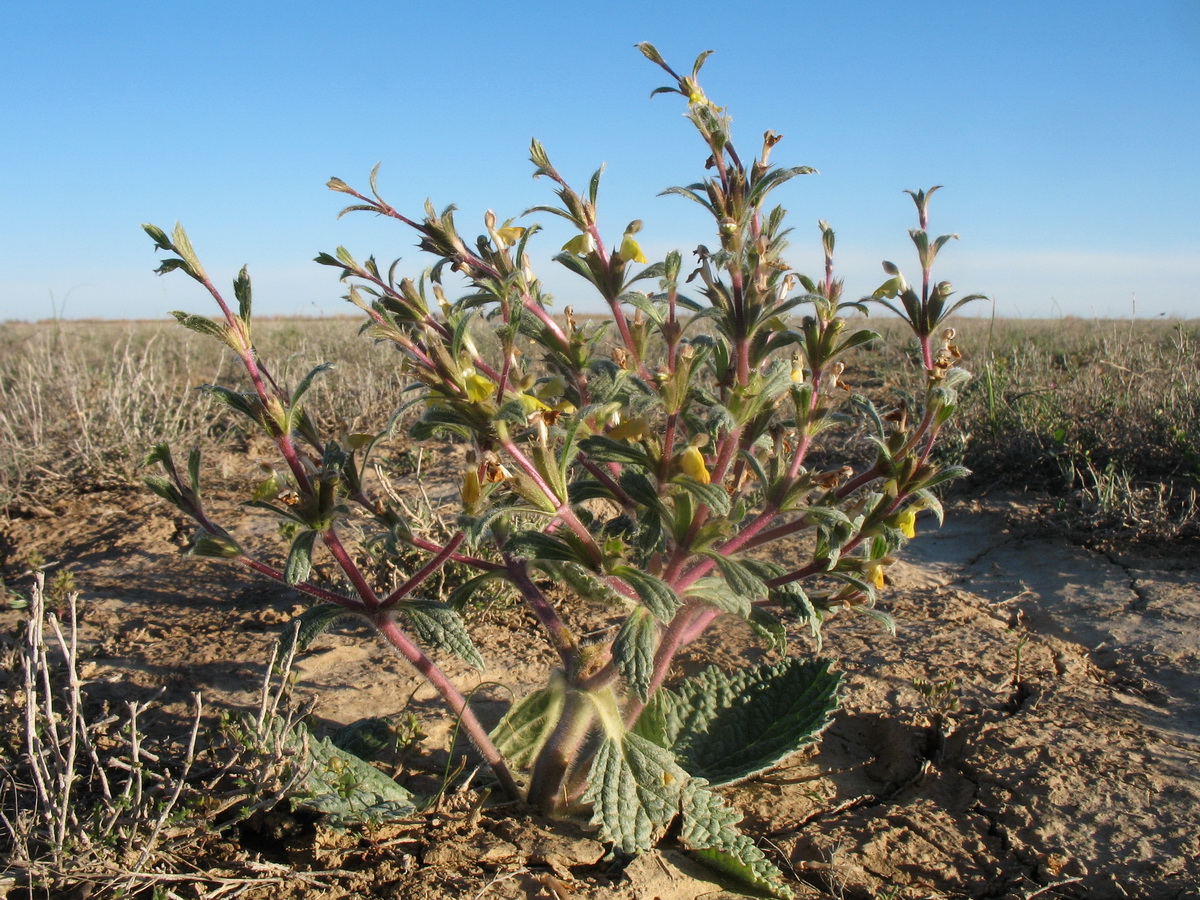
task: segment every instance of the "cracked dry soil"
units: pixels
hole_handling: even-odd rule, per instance
[[[1200,605],[1198,556],[1127,550],[1099,553],[1019,524],[1030,520],[1017,500],[952,506],[942,530],[924,518],[880,602],[899,623],[895,637],[862,617],[837,616],[825,626],[823,651],[844,674],[844,703],[822,741],[768,774],[727,792],[745,816],[743,827],[781,867],[798,897],[905,898],[965,897],[1200,898]],[[287,590],[228,567],[177,558],[188,533],[163,507],[133,491],[96,494],[6,525],[2,547],[10,573],[31,551],[76,572],[83,594],[89,694],[94,700],[144,699],[162,687],[158,727],[179,727],[192,690],[202,691],[209,711],[251,705],[273,639],[302,605]],[[595,898],[683,900],[734,896],[666,842],[663,849],[615,867],[585,828],[481,803],[481,794],[452,794],[437,811],[365,834],[338,833],[310,821],[219,837],[195,866],[217,874],[260,873],[248,897]],[[301,694],[315,694],[318,720],[330,727],[365,717],[413,712],[425,722],[421,753],[404,774],[418,791],[435,782],[455,748],[435,697],[393,656],[361,630],[324,635],[299,663]],[[531,622],[515,607],[478,610],[469,626],[492,668],[481,674],[446,661],[491,721],[497,719],[512,697],[541,683],[553,661],[530,636]],[[766,654],[740,623],[729,621],[690,650],[681,665],[726,664]],[[921,682],[948,687],[953,703],[942,703],[917,688]],[[817,653],[805,629],[797,629],[794,652]],[[588,628],[605,625],[594,611],[574,610]],[[13,634],[21,614],[7,612],[3,632]]]

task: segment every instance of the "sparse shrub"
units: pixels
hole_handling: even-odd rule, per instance
[[[328,187],[354,198],[350,209],[378,214],[411,229],[436,262],[417,282],[341,248],[317,260],[340,271],[370,339],[398,347],[411,435],[454,472],[462,504],[451,534],[429,534],[374,479],[373,454],[391,430],[331,428],[309,414],[313,386],[330,368],[321,364],[290,388],[272,374],[253,337],[250,276],[242,269],[231,306],[206,274],[183,229],[145,228],[167,258],[158,271],[180,270],[204,286],[222,310],[220,320],[175,312],[182,325],[227,344],[246,368],[248,389],[209,385],[206,392],[263,431],[278,448],[281,464],[249,504],[285,522],[291,546],[278,562],[257,557],[210,515],[202,498],[200,453],[178,467],[165,444],[148,454],[161,468],[149,487],[197,522],[194,556],[224,559],[291,586],[316,602],[298,625],[301,645],[345,616],[368,622],[438,690],[505,792],[555,814],[583,813],[618,851],[631,854],[652,847],[678,818],[680,842],[708,863],[773,894],[789,894],[763,853],[735,828],[738,817],[712,788],[760,773],[817,736],[835,705],[838,677],[806,652],[731,672],[712,667],[668,689],[673,660],[724,614],[745,619],[776,649],[788,647],[787,621],[817,629],[839,609],[871,612],[888,568],[923,509],[942,516],[933,488],[963,473],[932,461],[931,454],[965,377],[946,317],[963,302],[930,276],[936,254],[951,237],[928,235],[929,191],[915,191],[920,280],[912,286],[891,262],[886,283],[864,301],[845,301],[834,271],[834,231],[820,222],[825,271],[813,280],[786,263],[785,210],[768,202],[774,189],[811,169],[778,167],[769,158],[780,137],[769,131],[753,159],[734,150],[727,112],[706,98],[696,78],[706,53],[681,77],[646,43],[639,48],[673,80],[658,91],[682,96],[709,158],[702,181],[667,191],[703,206],[715,219],[717,238],[688,272],[678,251],[647,265],[634,221],[608,244],[596,218],[600,171],[577,193],[535,140],[530,151],[536,175],[551,182],[558,203],[530,210],[564,218],[577,231],[555,259],[598,292],[611,314],[607,322],[579,322],[569,309],[555,318],[525,250],[539,229],[487,213],[480,237],[464,239],[449,208],[412,219],[383,201],[372,172],[369,196],[334,178]],[[459,613],[467,601],[500,583],[516,591],[535,617],[559,661],[544,687],[518,700],[490,734],[431,652],[449,652],[478,667],[484,664]],[[916,353],[913,383],[874,403],[854,390],[854,352],[879,336],[848,327],[843,311],[883,303],[906,322]],[[564,589],[607,610],[613,627],[601,637],[583,638],[555,600]],[[432,577],[449,564],[473,573],[446,596],[430,592]],[[850,428],[866,433],[871,451],[855,466],[841,443]],[[392,554],[405,575],[380,590],[380,554]],[[447,297],[442,280],[453,270],[472,285],[458,300]],[[333,563],[341,580],[313,579],[314,562]],[[372,548],[365,556],[353,548],[356,533]]]

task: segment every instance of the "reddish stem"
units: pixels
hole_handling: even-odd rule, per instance
[[[384,599],[381,604],[385,608],[390,607],[408,595],[427,580],[430,576],[445,564],[453,555],[458,546],[463,542],[465,535],[461,531],[456,533],[439,553]]]
[[[373,617],[373,623],[379,632],[438,692],[453,712],[460,719],[471,741],[495,774],[507,794],[514,799],[519,799],[520,791],[501,754],[463,696],[446,675],[396,624],[390,611],[380,610]]]

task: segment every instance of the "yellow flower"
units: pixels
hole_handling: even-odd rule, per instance
[[[896,558],[891,556],[885,556],[881,558],[867,561],[864,568],[863,573],[867,581],[868,581],[877,588],[883,588],[885,584],[884,568],[896,562]]]
[[[488,378],[475,372],[473,368],[463,369],[463,379],[468,401],[481,402],[488,400],[493,394],[495,390],[495,384]]]
[[[646,264],[647,260],[638,244],[632,237],[642,229],[642,220],[633,220],[627,227],[624,233],[618,254],[623,260]]]
[[[620,251],[620,256],[626,260],[639,263],[646,263],[647,259],[636,241],[628,235],[625,235],[622,241]]]
[[[517,395],[518,400],[527,414],[532,414],[542,410],[547,410],[551,408],[539,398],[527,392],[523,392]]]
[[[885,585],[884,568],[881,563],[875,562],[870,565],[868,569],[868,578],[875,587],[882,589]]]
[[[517,243],[524,234],[526,230],[525,228],[516,226],[506,226],[496,229],[496,242],[499,249],[504,249]]]
[[[899,514],[896,521],[896,526],[906,538],[911,538],[915,537],[915,521],[917,512],[915,507],[910,506]]]
[[[591,234],[586,232],[580,234],[573,238],[563,245],[562,250],[577,256],[586,256],[595,251],[595,242]]]
[[[634,416],[621,422],[608,432],[607,436],[615,440],[639,440],[645,437],[649,431],[649,426],[646,418]]]
[[[706,467],[701,451],[696,446],[690,446],[681,454],[680,465],[683,473],[703,484],[711,483],[711,477]]]

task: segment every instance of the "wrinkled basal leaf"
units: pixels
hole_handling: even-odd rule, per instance
[[[680,841],[698,861],[738,882],[741,887],[757,896],[777,898],[792,898],[792,892],[781,880],[782,874],[765,856],[749,837],[741,833],[736,826],[742,817],[716,794],[708,789],[708,783],[703,778],[693,778],[684,786],[681,797],[683,820]]]
[[[297,733],[288,741],[307,745],[306,773],[300,783],[300,791],[307,796],[293,800],[295,805],[327,814],[331,825],[346,826],[365,821],[374,822],[407,817],[416,811],[413,795],[379,770],[356,756],[339,749],[327,738],[317,738],[305,733]]]
[[[661,709],[662,722],[656,729],[666,747],[672,747],[681,765],[694,775],[719,785],[741,780],[766,770],[816,738],[830,722],[830,714],[836,707],[840,676],[828,672],[829,661],[788,659],[776,666],[763,666],[730,674],[712,666],[682,686],[677,692],[662,692]]]
[[[331,736],[331,741],[339,749],[369,762],[385,750],[396,747],[396,733],[389,719],[378,717],[366,717],[345,725]]]
[[[589,773],[589,788],[582,799],[593,807],[592,824],[599,826],[602,839],[612,843],[623,852],[631,854],[650,849],[677,814],[682,789],[689,776],[676,762],[671,752],[633,733],[627,733],[621,738],[607,737],[596,756]]]

